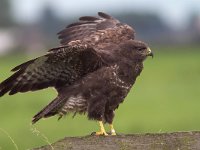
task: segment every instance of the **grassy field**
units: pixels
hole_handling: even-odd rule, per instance
[[[116,111],[116,115],[114,123],[118,133],[145,133],[153,132],[155,133],[162,132],[185,131],[200,130],[200,51],[200,47],[189,48],[167,48],[166,46],[165,51],[156,50],[154,59],[149,59],[145,61],[145,68],[123,104]],[[57,122],[57,117],[49,118],[51,119],[42,120],[33,126],[30,124],[32,116],[35,114],[54,98],[57,95],[53,89],[44,90],[32,93],[19,94],[12,96],[7,95],[1,98],[0,99],[0,149],[5,150],[15,149],[15,146],[12,141],[13,139],[19,150],[20,149],[28,149],[51,143],[66,136],[82,136],[87,135],[94,131],[98,130],[98,125],[93,121],[88,121],[85,116],[76,116],[73,120],[71,115]],[[24,56],[12,56],[10,57],[4,57],[0,59],[0,81],[1,81],[11,74],[9,70],[17,64],[27,60]],[[158,48],[151,48],[154,49],[160,49]]]

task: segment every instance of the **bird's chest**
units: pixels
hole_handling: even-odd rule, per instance
[[[123,101],[127,95],[133,85],[134,84],[137,77],[141,72],[142,71],[142,67],[139,63],[138,65],[130,66],[128,66],[124,65],[122,69],[121,67],[123,66],[117,67],[116,66],[115,70],[113,70],[111,78],[110,76],[110,81],[106,84],[110,84],[106,87],[109,87],[107,92],[109,99],[110,103],[112,104],[117,104],[123,102]],[[114,105],[113,105],[113,107],[117,107]],[[115,102],[117,101],[118,103]]]
[[[122,77],[120,73],[120,69],[119,66],[115,65],[112,69],[113,69],[108,76],[109,80],[106,81],[106,85],[105,86],[107,90],[105,92],[106,96],[108,99],[108,101],[112,103],[112,101],[116,101],[120,102],[125,98],[129,91],[132,85],[131,82],[129,82],[123,79],[127,77]]]
[[[123,89],[124,86],[128,87],[132,86],[135,82],[136,79],[140,74],[143,68],[143,64],[138,63],[133,65],[126,64],[122,64],[117,66],[113,72],[111,79],[111,81],[115,84],[120,86],[120,84]]]
[[[114,89],[119,88],[117,89],[125,90],[125,91],[130,89],[131,87],[131,83],[123,79],[127,77],[124,76],[122,77],[119,72],[117,68],[116,70],[112,72],[112,75],[109,82],[110,85],[113,86]]]

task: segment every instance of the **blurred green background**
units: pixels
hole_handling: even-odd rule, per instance
[[[79,16],[84,15],[95,15],[99,11],[104,11],[109,13],[123,21],[135,27],[137,39],[147,42],[154,53],[155,57],[153,59],[149,58],[144,62],[144,69],[142,73],[138,78],[134,86],[124,102],[116,111],[114,123],[117,133],[123,133],[127,134],[138,133],[156,133],[200,130],[200,120],[199,116],[200,112],[200,50],[200,2],[195,0],[171,1],[171,3],[155,0],[148,0],[148,6],[142,4],[147,3],[146,0],[137,1],[133,0],[115,1],[116,5],[111,5],[114,1],[111,0],[105,3],[86,0],[81,2],[77,0],[71,1],[58,0],[57,3],[48,0],[44,1],[37,0],[33,1],[21,0],[0,0],[0,81],[2,81],[12,74],[10,70],[17,65],[23,62],[44,54],[48,49],[59,45],[59,41],[57,40],[56,33]],[[67,116],[59,121],[54,117],[40,121],[34,126],[31,125],[31,118],[54,98],[57,95],[54,89],[41,90],[41,91],[18,94],[11,96],[6,95],[0,98],[0,150],[9,150],[16,149],[15,143],[19,150],[28,149],[48,144],[56,141],[66,136],[82,136],[87,135],[99,129],[98,124],[94,121],[88,121],[86,116],[82,116],[78,115],[74,118]],[[94,9],[88,10],[89,7]]]

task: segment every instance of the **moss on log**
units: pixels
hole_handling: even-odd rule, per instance
[[[43,147],[32,149],[35,150],[53,150],[51,149],[58,150],[191,150],[195,149],[196,150],[200,149],[200,132],[177,132],[173,133],[168,133],[146,134],[137,134],[125,135],[109,136],[103,137],[105,136],[96,136],[74,137],[67,137],[54,143],[50,146],[51,145],[41,146]]]

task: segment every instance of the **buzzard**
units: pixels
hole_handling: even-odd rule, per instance
[[[11,70],[15,73],[0,84],[0,96],[3,96],[7,92],[11,95],[20,92],[35,91],[49,87],[53,87],[58,91],[58,96],[38,113],[33,118],[32,123],[36,123],[39,119],[57,115],[61,118],[61,117],[70,113],[74,113],[87,114],[88,118],[99,122],[100,126],[100,131],[94,133],[97,135],[108,135],[105,130],[103,124],[106,123],[110,124],[111,135],[117,135],[112,124],[114,116],[114,112],[123,101],[143,69],[143,61],[149,56],[154,56],[147,44],[143,42],[135,40],[135,32],[133,28],[128,25],[121,22],[109,15],[99,11],[98,17],[88,16],[80,17],[78,21],[69,25],[57,34],[60,41],[60,46],[49,50],[46,55],[34,59],[21,64]]]

